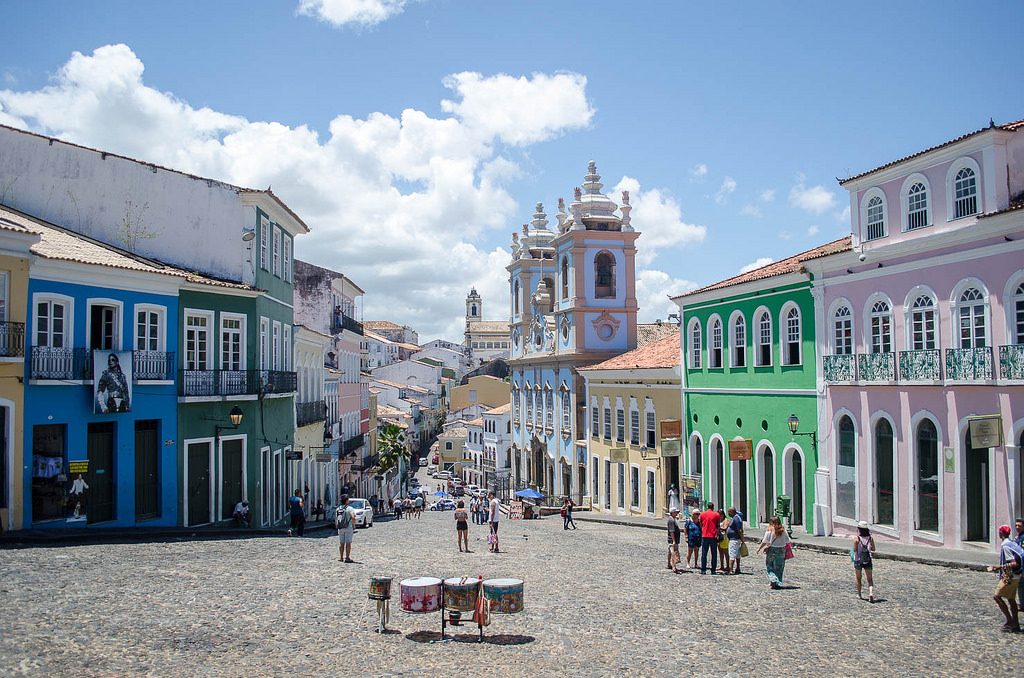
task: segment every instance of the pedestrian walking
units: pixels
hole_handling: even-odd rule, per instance
[[[473,524],[480,524],[479,500],[474,496],[470,501],[469,506],[469,511],[472,517]]]
[[[1014,540],[1024,551],[1024,519],[1020,518],[1016,518],[1015,525],[1016,535]],[[1024,587],[1018,586],[1017,603],[1018,601],[1018,610],[1024,609]]]
[[[772,517],[769,521],[768,528],[758,548],[759,553],[763,551],[766,555],[766,570],[771,589],[781,589],[786,560],[792,557],[792,548],[789,536],[778,517]]]
[[[393,501],[393,507],[394,515],[396,519],[401,519],[402,515],[403,503],[400,497],[395,497]]]
[[[669,513],[674,508],[679,509],[679,494],[676,485],[672,484],[668,492],[668,499]]]
[[[417,495],[414,502],[414,508],[417,519],[421,517],[423,506],[423,498],[421,495]]]
[[[1016,599],[1021,577],[1022,565],[1024,561],[1024,549],[1009,537],[1011,532],[1009,526],[1003,525],[998,527],[998,534],[1001,541],[999,552],[999,567],[988,567],[989,571],[998,573],[1000,577],[999,582],[993,594],[993,599],[997,604],[1004,616],[1005,622],[1001,629],[1005,632],[1020,632],[1019,617],[1019,610]]]
[[[728,509],[729,522],[726,532],[729,544],[728,547],[728,558],[729,558],[727,571],[733,574],[740,574],[740,567],[741,553],[743,546],[743,520],[734,507]]]
[[[859,598],[863,600],[862,591],[862,572],[867,579],[868,587],[868,600],[873,603],[875,599],[873,579],[873,553],[875,549],[875,544],[869,530],[869,524],[865,521],[859,521],[858,526],[858,535],[854,537],[850,554],[855,570],[856,591]]]
[[[700,521],[702,538],[701,545],[701,575],[706,574],[708,552],[711,551],[711,574],[715,574],[717,567],[720,516],[714,509],[714,504],[709,502],[705,511],[700,516]]]
[[[727,536],[727,531],[730,521],[723,509],[719,509],[718,514],[720,519],[719,526],[718,542],[719,558],[719,570],[721,574],[729,574],[729,558],[728,554],[729,548],[729,541]]]
[[[563,518],[563,529],[567,530],[571,527],[574,531],[577,528],[574,522],[572,513],[574,504],[570,498],[566,497],[563,503],[560,513]]]
[[[500,502],[495,496],[494,491],[488,492],[488,520],[490,527],[489,539],[491,552],[500,553],[498,537],[498,531],[500,519]]]
[[[698,566],[698,557],[700,550],[702,538],[700,522],[700,511],[695,508],[685,522],[685,527],[687,543],[686,566],[687,569],[696,569]]]
[[[405,497],[403,501],[403,514],[406,520],[411,519],[412,505],[411,499],[409,497]]]
[[[468,518],[464,500],[460,500],[454,513],[454,518],[456,523],[457,539],[460,552],[471,552],[468,547],[468,526],[467,522]]]
[[[340,497],[340,506],[336,509],[335,524],[339,538],[339,561],[347,563],[352,563],[351,556],[351,547],[354,531],[354,511],[348,504],[349,498],[347,494]]]
[[[295,489],[293,496],[289,498],[290,516],[291,527],[289,531],[290,536],[297,533],[300,537],[304,535],[305,519],[304,505],[301,490]]]
[[[678,573],[678,565],[680,561],[679,545],[681,533],[681,529],[677,519],[679,512],[678,506],[670,509],[670,515],[667,521],[667,537],[668,541],[667,568],[673,571],[673,573]]]

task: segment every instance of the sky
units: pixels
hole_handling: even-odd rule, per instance
[[[421,338],[462,339],[466,294],[474,285],[483,297],[485,319],[507,319],[509,240],[542,201],[552,222],[559,196],[569,199],[594,159],[610,196],[629,188],[638,240],[637,295],[642,323],[668,317],[671,296],[839,238],[849,232],[849,199],[837,180],[987,125],[1024,118],[1024,90],[1012,81],[1024,56],[1024,2],[737,3],[429,0],[181,0],[171,3],[101,0],[85,3],[0,0],[0,19],[7,28],[0,44],[0,122],[248,187],[270,187],[309,223],[313,233],[296,239],[296,257],[341,271],[364,288],[363,318],[391,320],[417,328]]]

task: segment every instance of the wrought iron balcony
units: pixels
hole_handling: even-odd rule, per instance
[[[83,348],[68,348],[32,347],[30,362],[30,379],[57,380],[89,380],[93,379],[92,370],[91,350]]]
[[[1005,345],[1000,347],[999,355],[1000,369],[1001,374],[1004,379],[1024,380],[1024,344],[1017,344],[1015,345]]]
[[[899,373],[901,381],[936,381],[941,379],[941,358],[939,349],[930,349],[928,350],[904,351],[899,352]]]
[[[360,335],[364,334],[363,324],[360,322],[343,313],[334,315],[332,325],[332,333],[337,334],[344,330],[348,330],[356,334]]]
[[[326,405],[323,400],[303,403],[296,403],[296,425],[300,427],[315,423],[324,421],[326,418]]]
[[[356,451],[364,445],[364,434],[358,434],[351,437],[344,441],[342,450],[346,455]]]
[[[173,379],[174,369],[174,352],[134,350],[133,355],[133,381],[163,381]]]
[[[857,371],[859,380],[867,382],[891,382],[896,380],[895,354],[890,352],[857,354]]]
[[[23,357],[25,345],[24,342],[25,324],[18,322],[0,322],[0,357]]]
[[[856,380],[856,362],[855,355],[850,354],[823,355],[823,367],[824,377],[826,381],[831,383],[852,382]]]
[[[260,370],[180,370],[178,395],[188,397],[210,397],[293,393],[296,389],[296,372]]]
[[[946,349],[945,358],[945,372],[947,379],[960,381],[965,380],[985,380],[993,378],[993,359],[991,347],[984,347],[980,348],[970,348]]]

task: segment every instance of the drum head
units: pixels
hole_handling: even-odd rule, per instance
[[[489,579],[484,581],[483,583],[485,587],[491,586],[504,588],[517,586],[521,586],[525,583],[523,580],[511,578],[498,578],[494,579]]]
[[[403,587],[415,587],[413,588],[433,586],[441,584],[441,579],[433,577],[416,577],[402,580],[399,584]]]
[[[460,577],[446,578],[444,581],[445,587],[468,586],[477,586],[481,581],[481,577],[469,577],[464,579]]]

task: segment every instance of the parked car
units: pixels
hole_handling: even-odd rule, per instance
[[[466,492],[471,496],[476,496],[479,492],[479,488],[476,484],[465,485]]]
[[[456,485],[453,489],[452,495],[456,497],[461,497],[465,495],[465,491],[464,487],[460,485]]]
[[[353,498],[349,500],[348,504],[354,511],[354,527],[372,527],[373,523],[373,510],[368,500],[361,498]]]
[[[452,480],[453,476],[452,472],[448,471],[440,471],[435,474],[435,478],[446,480]]]
[[[448,499],[441,499],[430,507],[430,511],[440,511],[455,510],[455,504],[452,500]]]
[[[426,466],[428,463],[428,456],[424,456],[420,458],[419,463],[420,466]]]

